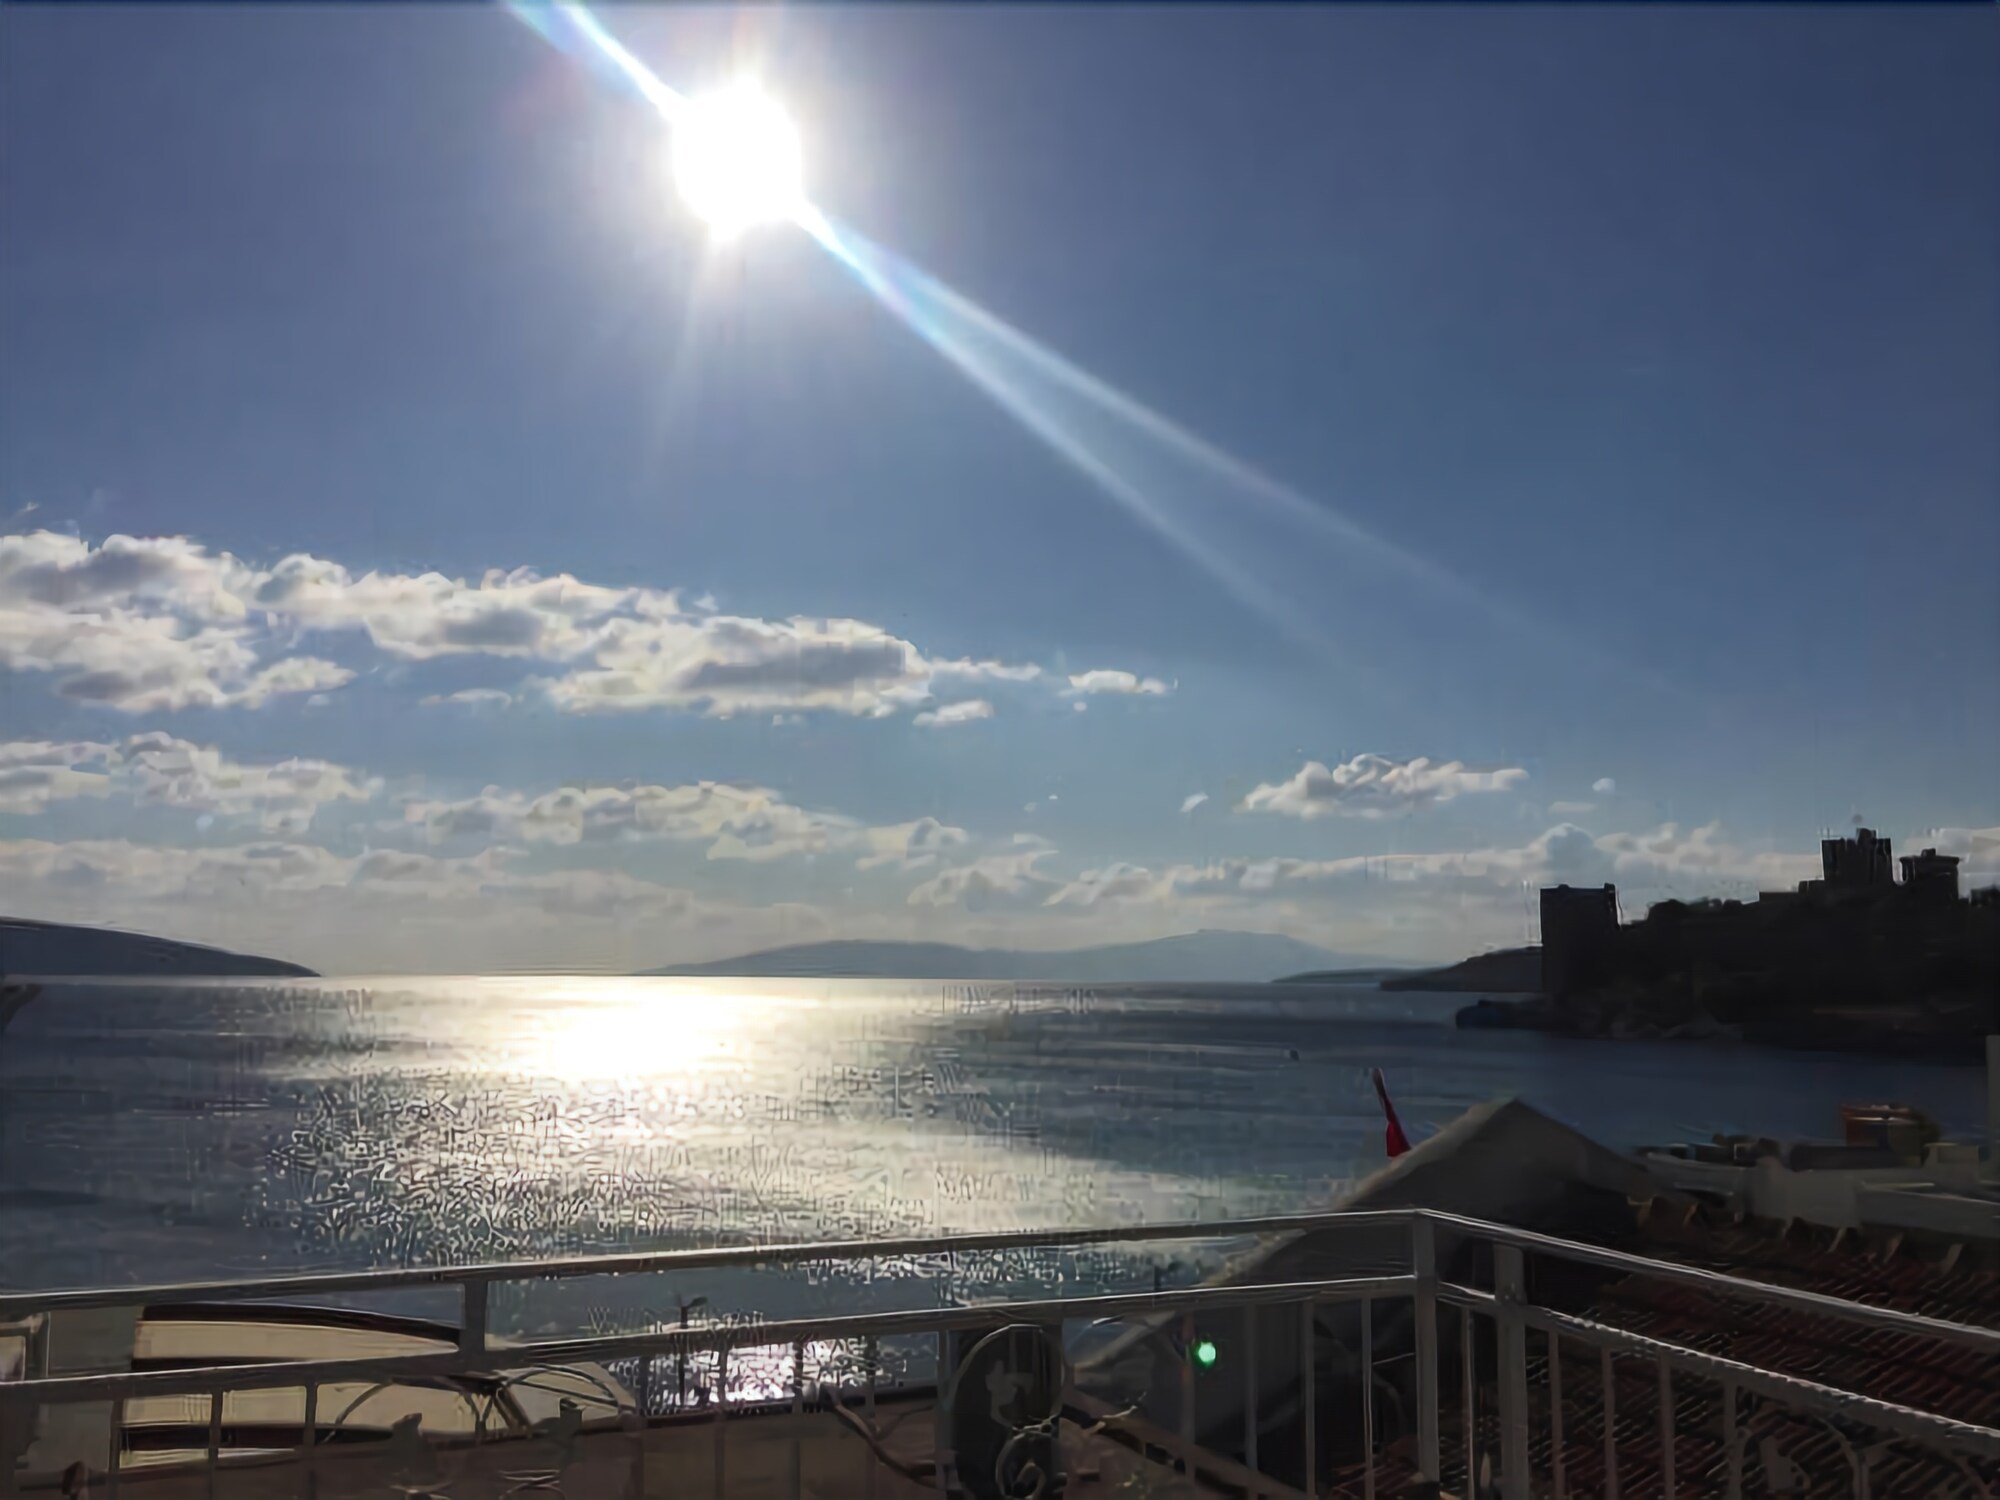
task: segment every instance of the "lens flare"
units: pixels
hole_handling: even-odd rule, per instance
[[[796,219],[804,203],[798,136],[786,112],[756,85],[745,82],[687,105],[675,129],[674,170],[680,193],[694,211],[718,236],[731,236],[758,224]]]
[[[1210,575],[1228,594],[1294,639],[1330,653],[1334,645],[1294,604],[1277,596],[1268,580],[1229,558],[1136,478],[1130,465],[1082,420],[1085,407],[1179,460],[1186,469],[1226,483],[1233,496],[1252,501],[1267,515],[1442,594],[1474,606],[1492,620],[1561,653],[1682,697],[1681,690],[1652,671],[1637,671],[1594,645],[1556,631],[1431,560],[1410,552],[1146,406],[1027,336],[974,302],[832,219],[807,201],[800,185],[798,139],[779,106],[747,87],[694,104],[662,82],[580,4],[545,5],[509,0],[508,9],[557,47],[584,54],[646,99],[676,129],[676,174],[689,205],[721,236],[763,221],[790,220],[808,232],[878,300],[1038,439]],[[1227,509],[1210,505],[1216,530],[1226,530]]]

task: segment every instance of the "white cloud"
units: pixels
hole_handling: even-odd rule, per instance
[[[913,721],[917,726],[942,728],[992,718],[994,713],[993,704],[984,700],[967,700],[942,706],[938,709],[917,714]]]
[[[294,758],[268,765],[253,765],[232,761],[218,751],[160,733],[133,736],[120,748],[122,778],[132,784],[138,801],[188,809],[227,819],[255,818],[267,832],[298,834],[310,826],[320,807],[338,802],[368,803],[380,792],[380,782],[363,779],[343,767],[318,759]]]
[[[1609,796],[1616,793],[1616,781],[1610,777],[1603,777],[1594,782],[1591,789],[1594,793],[1600,796]]]
[[[913,643],[868,622],[839,618],[763,619],[717,614],[708,599],[684,606],[675,592],[647,587],[611,588],[525,569],[489,571],[474,582],[439,574],[354,573],[335,561],[297,553],[265,569],[183,538],[109,537],[100,545],[48,532],[0,537],[0,667],[53,675],[59,695],[131,713],[264,704],[283,694],[321,695],[353,680],[353,670],[296,648],[306,634],[358,636],[395,662],[422,663],[473,655],[516,660],[548,668],[530,684],[554,705],[579,714],[677,708],[715,716],[812,711],[879,717],[928,704],[944,686],[1035,683],[1045,675],[1038,664],[969,659],[931,660]],[[1113,670],[1070,677],[1070,692],[1165,692],[1166,684]],[[434,702],[498,701],[475,689],[429,695]],[[965,722],[946,707],[930,723]]]
[[[1044,904],[1050,906],[1078,906],[1087,907],[1117,902],[1149,899],[1157,893],[1160,881],[1148,869],[1125,863],[1116,863],[1102,868],[1086,871],[1047,897]]]
[[[1065,691],[1066,696],[1107,694],[1156,696],[1170,694],[1172,686],[1158,678],[1139,676],[1128,671],[1109,669],[1096,669],[1072,675],[1068,678],[1069,686]]]
[[[329,662],[306,656],[260,670],[242,595],[255,576],[226,555],[213,556],[184,539],[109,538],[99,547],[54,532],[0,536],[0,668],[54,675],[58,695],[131,713],[178,711],[194,707],[259,706],[278,695],[336,688],[353,675]]]
[[[126,794],[136,803],[174,807],[222,819],[256,821],[269,833],[299,833],[309,826],[320,807],[339,801],[367,802],[379,792],[379,784],[326,761],[296,758],[265,765],[236,762],[217,750],[156,732],[133,736],[121,742],[17,742],[0,745],[0,811],[33,813],[58,800]]]
[[[406,822],[422,828],[433,843],[470,839],[491,843],[514,841],[560,845],[651,839],[704,842],[709,860],[756,860],[853,853],[861,869],[894,864],[911,869],[931,863],[943,850],[966,843],[968,834],[930,818],[873,828],[845,815],[801,809],[769,788],[701,781],[686,785],[570,786],[536,796],[490,787],[477,796],[452,802],[412,798],[403,804]]]
[[[868,851],[857,862],[857,868],[870,869],[887,866],[908,870],[930,867],[949,851],[962,847],[970,841],[967,832],[928,816],[911,822],[866,829],[863,833],[863,841]]]
[[[878,718],[925,701],[931,693],[929,666],[913,644],[863,622],[836,619],[768,621],[704,615],[697,617],[659,616],[611,621],[588,655],[588,664],[537,684],[553,704],[573,712],[610,712],[683,707],[721,718],[752,711],[815,710]]]
[[[351,670],[320,658],[297,656],[282,659],[257,671],[229,701],[234,704],[252,708],[260,707],[274,697],[293,694],[309,694],[320,698],[352,681],[356,674]]]
[[[383,849],[347,858],[313,846],[281,842],[197,849],[108,841],[61,843],[0,840],[0,909],[45,919],[116,926],[289,958],[332,972],[473,972],[532,967],[628,971],[683,957],[717,957],[759,946],[825,935],[825,918],[813,908],[795,905],[755,908],[706,901],[686,890],[599,869],[526,871],[497,851],[461,860]]]
[[[1203,865],[1177,865],[1164,872],[1159,894],[1186,897],[1257,897],[1298,894],[1310,888],[1340,889],[1344,900],[1362,891],[1415,893],[1414,888],[1499,896],[1546,884],[1618,884],[1638,899],[1648,896],[1722,894],[1788,888],[1817,870],[1817,855],[1754,849],[1734,842],[1714,823],[1687,831],[1668,823],[1647,832],[1594,835],[1571,824],[1558,824],[1524,845],[1426,853],[1387,853],[1317,861],[1285,858],[1219,860]]]
[[[512,694],[503,690],[487,688],[469,688],[446,694],[429,695],[420,700],[422,706],[445,706],[450,705],[504,707],[511,705],[514,699]]]
[[[1043,674],[1041,667],[1035,664],[1012,664],[990,660],[961,660],[934,661],[929,666],[934,677],[965,680],[972,682],[1032,682],[1040,679]]]
[[[103,797],[110,793],[112,786],[106,747],[95,743],[30,741],[0,744],[0,812],[28,815],[38,814],[51,803],[82,797]]]
[[[1206,792],[1197,792],[1185,798],[1181,805],[1180,811],[1184,815],[1191,813],[1210,799]]]
[[[1035,848],[1016,853],[983,857],[965,865],[947,868],[910,891],[906,901],[912,906],[957,907],[973,913],[1030,908],[1044,904],[1050,896],[1061,889],[1063,883],[1038,871],[1037,865],[1055,852],[1047,848]]]
[[[1506,790],[1526,780],[1529,773],[1516,767],[1476,772],[1455,761],[1438,765],[1423,757],[1400,763],[1375,754],[1362,754],[1334,768],[1311,760],[1285,782],[1259,785],[1242,800],[1242,810],[1270,812],[1306,819],[1333,814],[1364,817],[1376,817],[1428,807],[1466,794]]]

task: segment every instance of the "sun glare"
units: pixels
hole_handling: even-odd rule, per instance
[[[761,223],[795,218],[803,206],[800,150],[796,130],[783,108],[753,84],[745,82],[692,102],[675,124],[674,166],[677,185],[688,206],[719,236],[730,236]]]

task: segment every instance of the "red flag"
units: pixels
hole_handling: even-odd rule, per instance
[[[1386,1119],[1386,1144],[1387,1154],[1392,1160],[1410,1150],[1410,1143],[1402,1128],[1387,1090],[1383,1073],[1379,1068],[1371,1069],[1372,1079]]]

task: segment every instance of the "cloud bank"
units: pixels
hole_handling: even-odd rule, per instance
[[[82,539],[46,531],[0,537],[0,668],[51,676],[60,697],[132,714],[264,705],[281,697],[328,693],[354,681],[354,668],[297,647],[306,638],[351,650],[359,642],[389,661],[415,664],[478,656],[520,662],[533,672],[519,687],[570,713],[616,713],[668,709],[724,718],[745,713],[822,712],[877,718],[927,704],[942,690],[966,691],[987,684],[1033,685],[1045,677],[1039,664],[929,657],[914,643],[866,621],[843,618],[730,616],[661,588],[603,586],[525,569],[489,571],[474,582],[435,573],[352,572],[338,562],[300,553],[263,568],[183,537]],[[1101,668],[1070,677],[1064,694],[1163,694],[1165,683]],[[502,690],[472,688],[428,694],[433,703],[500,703]],[[968,702],[931,710],[932,727],[983,717]]]
[[[1424,756],[1402,763],[1376,754],[1362,754],[1333,768],[1316,761],[1306,762],[1292,777],[1282,782],[1258,785],[1239,804],[1244,811],[1273,813],[1308,820],[1331,815],[1379,817],[1426,808],[1463,795],[1507,790],[1528,780],[1528,772],[1515,767],[1475,772],[1457,761],[1436,765]]]

